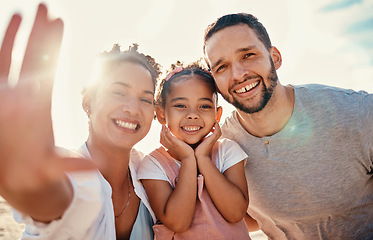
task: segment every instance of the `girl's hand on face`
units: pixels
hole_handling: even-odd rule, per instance
[[[175,137],[170,131],[168,127],[163,124],[162,127],[160,137],[160,141],[163,146],[168,149],[169,154],[174,158],[180,161],[184,159],[190,158],[193,157],[194,159],[194,150],[188,144],[181,140]]]
[[[218,122],[216,120],[216,122],[213,127],[212,130],[204,139],[195,150],[195,155],[198,161],[198,157],[203,156],[209,156],[210,152],[212,148],[216,142],[220,137],[222,135],[220,127]]]
[[[47,14],[47,7],[41,4],[38,10],[25,53],[21,70],[16,87],[9,86],[8,81],[14,40],[21,21],[21,16],[14,15],[6,31],[0,51],[0,167],[0,193],[6,199],[6,193],[13,192],[27,192],[42,188],[50,183],[65,177],[64,170],[84,169],[94,167],[87,160],[78,158],[73,160],[69,157],[63,157],[58,154],[55,146],[51,116],[51,96],[63,32],[63,23],[60,19],[50,20]]]

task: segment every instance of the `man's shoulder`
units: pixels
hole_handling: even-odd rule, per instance
[[[232,128],[237,128],[237,127],[239,124],[239,122],[237,118],[237,112],[235,109],[230,115],[225,118],[223,123],[221,127],[221,129],[224,136],[227,132],[228,131],[232,131]]]
[[[221,125],[222,137],[237,142],[243,139],[247,139],[250,135],[243,127],[238,119],[238,114],[236,110],[234,110],[231,114],[231,115],[226,118],[222,126]]]
[[[318,84],[308,84],[306,85],[298,85],[294,86],[295,98],[296,103],[304,102],[303,104],[314,106],[314,105],[319,108],[323,105],[330,107],[331,106],[344,109],[352,105],[356,106],[356,110],[370,108],[373,106],[373,94],[369,94],[364,90],[358,91],[351,89],[346,89],[342,88]]]
[[[303,85],[294,85],[295,92],[300,96],[304,96],[304,94],[310,93],[313,95],[323,94],[334,95],[338,95],[342,96],[343,95],[347,96],[356,94],[359,95],[369,95],[366,91],[362,90],[358,91],[352,89],[348,89],[339,87],[332,86],[319,84],[305,84]]]

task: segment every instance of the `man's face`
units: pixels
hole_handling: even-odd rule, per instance
[[[268,103],[277,84],[277,79],[276,68],[272,61],[272,57],[280,57],[279,52],[273,47],[269,52],[264,45],[258,38],[253,30],[245,24],[238,25],[227,27],[213,34],[211,38],[206,43],[205,50],[207,61],[212,71],[215,81],[222,96],[230,103],[240,110],[247,113],[255,113],[261,111]]]

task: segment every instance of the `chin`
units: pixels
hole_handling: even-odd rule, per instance
[[[203,140],[203,139],[200,140],[196,142],[194,140],[192,143],[185,141],[186,143],[194,149],[198,147],[199,145]]]

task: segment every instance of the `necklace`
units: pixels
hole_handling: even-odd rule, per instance
[[[117,218],[121,216],[125,211],[127,208],[129,204],[131,193],[131,186],[130,182],[131,180],[129,172],[129,170],[127,171],[128,175],[128,197],[127,202],[125,206],[119,215],[115,215],[115,218]]]

